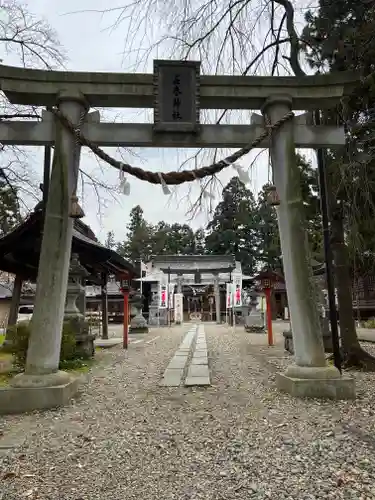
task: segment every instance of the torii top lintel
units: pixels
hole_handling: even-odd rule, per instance
[[[0,87],[11,103],[18,104],[44,106],[56,105],[58,93],[63,90],[66,92],[79,90],[93,107],[153,108],[154,102],[154,74],[53,71],[29,69],[0,65]],[[260,109],[267,98],[272,95],[286,94],[292,97],[294,110],[307,110],[329,108],[336,104],[358,84],[358,76],[352,73],[341,72],[332,74],[297,77],[289,77],[204,75],[200,76],[200,107],[204,109]]]

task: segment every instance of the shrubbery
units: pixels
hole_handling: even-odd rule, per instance
[[[375,320],[374,318],[370,318],[370,319],[365,322],[364,321],[363,327],[366,328],[371,329],[375,329]]]
[[[27,320],[23,322],[20,322],[16,325],[9,327],[10,337],[11,343],[7,347],[7,351],[13,355],[14,360],[13,362],[16,369],[23,371],[25,367],[28,345],[30,334],[30,324]],[[77,351],[76,344],[76,338],[75,333],[69,321],[63,324],[63,326],[59,368],[64,369],[71,368],[71,369],[80,368],[83,364],[83,360],[82,353]]]

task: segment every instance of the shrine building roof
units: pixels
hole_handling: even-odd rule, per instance
[[[236,268],[236,264],[234,255],[159,255],[152,257],[153,267],[160,269],[165,272],[180,274],[194,274],[196,271],[212,273],[219,272],[231,272]]]
[[[26,219],[7,234],[0,238],[0,270],[21,275],[23,279],[35,281],[37,276],[44,216],[41,203],[38,203],[34,209]],[[92,282],[98,281],[102,273],[120,276],[128,276],[132,279],[138,277],[139,273],[131,263],[123,258],[116,252],[103,246],[97,239],[91,228],[78,219],[74,219],[74,224],[72,246],[72,252],[77,253],[81,264],[91,273],[87,281]]]

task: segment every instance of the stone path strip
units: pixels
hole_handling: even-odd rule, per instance
[[[159,385],[166,387],[180,387],[184,374],[185,367],[187,363],[188,359],[197,331],[197,325],[193,325],[187,333],[178,349],[175,353],[173,357],[170,361],[164,373]]]
[[[207,348],[206,337],[204,329],[204,324],[198,326],[198,333],[197,340],[194,353],[191,362],[185,382],[185,386],[207,386],[211,384],[210,379],[208,363],[208,355]]]

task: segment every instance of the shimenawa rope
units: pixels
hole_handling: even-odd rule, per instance
[[[101,159],[112,166],[141,180],[154,184],[178,185],[187,182],[191,182],[195,180],[214,175],[231,165],[253,149],[260,145],[262,141],[288,121],[294,117],[294,113],[290,111],[272,125],[266,125],[265,130],[255,139],[249,144],[223,159],[210,165],[193,170],[173,171],[165,173],[148,171],[117,160],[106,153],[99,147],[86,138],[82,133],[79,128],[73,125],[70,121],[57,107],[53,107],[52,111],[66,129],[79,140],[82,146],[86,146]]]

